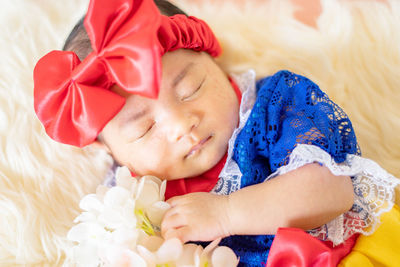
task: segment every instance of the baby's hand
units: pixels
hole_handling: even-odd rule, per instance
[[[171,205],[171,209],[165,213],[161,226],[162,234],[165,239],[177,237],[183,241],[181,242],[194,241],[209,241],[214,240],[220,237],[225,237],[229,235],[230,223],[228,208],[228,196],[217,195],[209,193],[199,192],[171,198],[167,202]]]

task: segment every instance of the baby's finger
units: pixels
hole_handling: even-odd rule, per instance
[[[163,237],[166,239],[172,238],[174,237],[178,238],[183,242],[181,243],[185,243],[189,241],[195,241],[192,237],[192,232],[188,226],[184,226],[177,229],[171,230],[167,232],[166,231],[166,236]]]
[[[166,217],[165,216],[161,224],[161,232],[163,236],[167,231],[171,229],[175,229],[186,225],[187,223],[186,218],[183,216],[179,214],[173,214],[173,215]]]
[[[172,238],[179,238],[178,235],[177,231],[174,229],[169,229],[164,233],[162,235],[165,240]]]
[[[179,214],[180,213],[178,207],[172,207],[166,211],[163,216],[163,220],[164,220],[169,217],[175,214]]]
[[[183,196],[177,196],[173,197],[167,200],[166,202],[172,206],[170,207],[173,207],[177,205],[183,198]]]

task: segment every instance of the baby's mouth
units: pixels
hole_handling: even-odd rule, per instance
[[[211,135],[206,138],[202,139],[199,143],[192,147],[190,151],[186,154],[185,159],[193,155],[201,150],[202,148],[206,143],[207,142],[214,136],[212,135]]]

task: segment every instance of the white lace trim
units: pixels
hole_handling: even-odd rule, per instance
[[[242,175],[238,166],[236,162],[232,159],[233,154],[234,144],[237,136],[242,129],[245,125],[250,114],[256,99],[256,75],[254,70],[250,70],[240,75],[232,75],[232,77],[238,86],[242,93],[242,97],[241,102],[239,113],[239,125],[234,131],[229,141],[228,152],[227,159],[223,169],[219,175],[219,179],[216,185],[211,191],[213,193],[223,195],[227,195],[231,193],[240,189],[241,179]]]
[[[296,169],[309,163],[317,162],[322,164],[328,168],[334,175],[346,175],[352,177],[355,196],[355,200],[351,210],[341,215],[325,225],[308,232],[319,239],[332,241],[334,245],[338,245],[351,236],[356,233],[360,233],[366,235],[372,234],[380,222],[380,215],[391,210],[394,203],[395,187],[400,184],[400,180],[388,173],[375,162],[355,155],[347,155],[346,161],[340,164],[336,163],[327,152],[316,146],[310,145],[300,144],[292,151],[288,164],[280,168],[274,173],[269,176],[266,180],[291,171]]]

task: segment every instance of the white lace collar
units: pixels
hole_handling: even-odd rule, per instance
[[[241,102],[239,113],[239,125],[234,131],[229,141],[227,160],[219,176],[219,180],[211,192],[217,194],[227,195],[231,193],[240,189],[241,173],[238,166],[232,157],[233,155],[234,144],[237,136],[242,129],[245,125],[248,118],[255,102],[257,96],[256,91],[256,75],[254,70],[250,70],[246,72],[238,75],[231,75],[234,81],[235,81],[242,93],[242,97]]]

